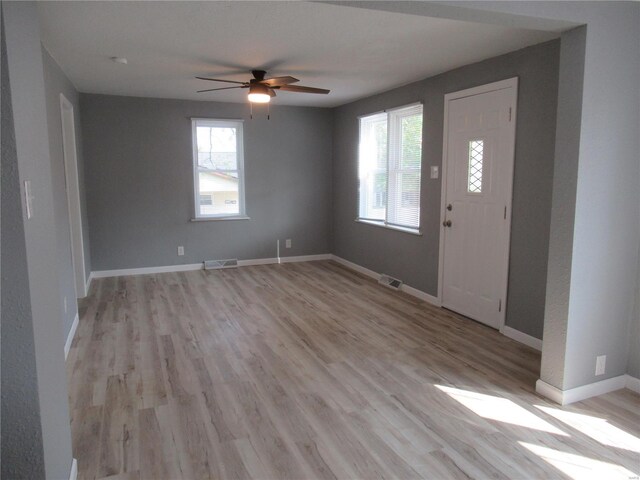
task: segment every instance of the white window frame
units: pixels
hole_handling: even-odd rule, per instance
[[[193,187],[194,216],[193,221],[221,220],[235,220],[250,219],[246,215],[245,190],[244,152],[243,129],[244,120],[240,119],[222,119],[200,118],[191,118],[192,126],[192,151],[193,159],[192,163],[193,175]],[[238,200],[239,204],[238,213],[226,214],[216,214],[204,215],[200,213],[199,197],[200,199],[199,186],[198,153],[197,146],[197,126],[225,128],[236,128],[236,152],[237,170],[217,170],[221,172],[227,172],[229,171],[238,172]]]
[[[391,179],[392,174],[395,178],[396,174],[403,171],[396,165],[390,166],[391,158],[389,151],[396,142],[392,142],[392,135],[398,134],[399,130],[398,124],[401,117],[395,117],[396,122],[392,122],[389,114],[396,111],[418,106],[422,107],[423,123],[423,131],[422,135],[424,136],[424,111],[422,102],[417,102],[394,108],[359,116],[359,137],[360,135],[360,123],[362,119],[368,118],[383,113],[387,114],[387,200],[386,205],[385,220],[381,220],[366,218],[360,216],[361,208],[361,188],[359,188],[357,208],[358,210],[358,215],[354,221],[399,231],[416,235],[422,235],[421,226],[421,217],[422,211],[420,203],[422,196],[422,191],[420,191],[419,200],[419,225],[415,228],[395,224],[386,220],[389,216],[390,201],[389,203],[389,196],[396,193],[390,191]],[[423,151],[421,150],[420,184],[422,181],[422,155]],[[360,149],[358,149],[358,164],[360,164]]]

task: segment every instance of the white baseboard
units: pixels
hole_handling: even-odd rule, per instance
[[[90,274],[90,279],[137,275],[191,271],[203,269],[203,263],[197,263],[195,264],[182,264],[165,266],[110,270],[95,271]],[[247,266],[284,263],[304,262],[322,260],[328,260],[332,258],[332,254],[318,254],[316,255],[294,256],[287,257],[238,260],[238,266],[242,267]]]
[[[242,266],[263,265],[267,264],[290,263],[324,260],[328,260],[332,258],[332,254],[317,254],[315,255],[295,256],[283,257],[279,257],[258,259],[238,260],[238,266]]]
[[[238,267],[248,266],[261,265],[271,264],[275,264],[279,263],[277,257],[272,258],[252,259],[242,260],[238,260]]]
[[[85,285],[85,296],[89,294],[91,284],[94,277],[94,273],[92,272],[90,272],[89,276],[86,280]]]
[[[379,278],[379,274],[371,270],[349,261],[341,257],[334,255],[330,258],[338,263],[343,265],[350,269],[369,277],[377,280]]]
[[[615,391],[627,387],[627,380],[628,374],[615,377],[570,389],[566,390],[561,390],[539,379],[536,383],[536,391],[546,397],[561,405],[566,405]]]
[[[633,391],[637,393],[640,393],[640,379],[627,374],[625,379],[625,384],[626,388]]]
[[[280,257],[280,263],[289,263],[304,262],[324,260],[329,260],[334,257],[330,254],[318,254],[316,255],[296,256],[284,257]]]
[[[518,342],[529,346],[539,351],[543,350],[542,349],[542,340],[536,338],[513,328],[505,325],[500,331],[504,335]]]
[[[184,264],[153,267],[148,267],[125,269],[94,271],[91,274],[93,278],[102,278],[137,275],[175,272],[199,270],[203,268],[203,263],[199,263],[195,264]]]
[[[402,283],[401,290],[404,292],[419,299],[436,306],[440,307],[441,304],[438,298],[427,293],[414,288]]]
[[[72,460],[71,472],[70,470],[69,480],[77,480],[78,469],[77,468],[77,461],[74,457]]]
[[[356,264],[336,255],[331,255],[331,259],[344,266],[359,273],[377,280],[380,276],[380,274],[360,265]],[[405,284],[402,284],[401,289],[404,292],[419,299],[436,306],[441,306],[439,299],[427,293]]]
[[[68,333],[66,341],[64,347],[64,356],[66,360],[71,347],[72,342],[76,332],[79,322],[79,315],[80,314],[76,313],[71,327]]]
[[[561,405],[564,405],[563,400],[563,391],[545,382],[540,379],[536,380],[536,392],[545,397]]]

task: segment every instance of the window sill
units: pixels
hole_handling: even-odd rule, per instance
[[[379,222],[357,218],[355,220],[356,222],[378,227],[384,228],[414,235],[421,236],[423,235],[421,231],[417,229],[385,224],[383,222]]]
[[[235,216],[231,216],[209,217],[198,217],[190,219],[191,222],[199,222],[218,221],[222,221],[245,220],[250,220],[250,217],[242,215],[237,215]]]

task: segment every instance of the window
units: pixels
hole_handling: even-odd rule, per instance
[[[469,143],[469,154],[468,177],[468,193],[482,193],[482,173],[484,140],[471,140]]]
[[[245,216],[244,192],[243,149],[242,120],[226,120],[192,119],[193,138],[195,213],[195,218],[213,218],[236,217]]]
[[[422,146],[422,105],[412,105],[380,113],[360,117],[359,168],[359,220],[418,232],[420,224],[420,193]]]

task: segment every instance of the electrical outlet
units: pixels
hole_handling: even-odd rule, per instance
[[[291,239],[286,239],[285,246],[287,248],[291,248]]]
[[[431,166],[430,169],[430,178],[433,179],[438,179],[439,177],[439,167],[437,166]]]
[[[178,246],[177,249],[177,255],[179,256],[183,256],[184,254],[184,247],[182,246]]]
[[[605,374],[606,360],[606,355],[601,355],[603,356],[597,356],[596,359],[596,363],[595,374],[596,376]]]
[[[64,303],[63,301],[64,307],[64,312],[67,313],[68,313],[68,310],[67,297],[64,297]]]

